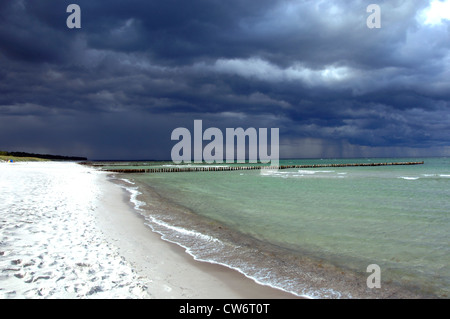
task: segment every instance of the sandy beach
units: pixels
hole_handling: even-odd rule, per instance
[[[295,296],[267,286],[260,285],[236,271],[223,266],[196,261],[177,245],[164,241],[146,225],[144,218],[135,211],[129,201],[129,196],[123,188],[109,180],[108,174],[83,167],[75,163],[29,163],[11,164],[1,163],[0,168],[1,179],[0,186],[2,202],[0,221],[1,232],[0,245],[0,298],[184,298],[189,299],[230,298],[295,298]]]

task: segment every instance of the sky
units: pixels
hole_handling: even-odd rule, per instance
[[[279,128],[280,158],[390,157],[417,156],[450,156],[450,1],[394,0],[384,1],[340,0],[167,0],[163,1],[141,0],[2,0],[0,4],[0,150],[80,156],[96,159],[170,159],[171,149],[177,142],[170,139],[173,129],[184,127],[193,131],[194,120],[202,120],[203,128],[216,127],[225,132],[225,128]],[[68,28],[66,22],[70,14],[66,9],[72,3],[79,5],[81,12],[81,28]],[[380,7],[381,28],[369,28],[366,21],[371,14],[366,9],[372,3]]]

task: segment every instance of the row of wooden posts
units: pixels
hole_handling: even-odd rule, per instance
[[[424,164],[423,160],[422,162],[409,162],[363,163],[353,163],[331,164],[296,165],[265,166],[215,166],[183,167],[167,167],[157,168],[135,169],[105,169],[103,171],[119,173],[156,173],[179,172],[218,171],[252,170],[263,169],[267,169],[271,170],[278,169],[318,168],[341,167],[349,167],[372,166],[381,166],[404,165],[417,165]]]

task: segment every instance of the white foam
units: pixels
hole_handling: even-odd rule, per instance
[[[280,175],[287,172],[280,172],[279,170],[275,169],[261,169],[260,171],[260,175],[265,176],[282,176]]]
[[[162,221],[157,219],[152,216],[148,216],[147,219],[149,221],[160,226],[162,226],[168,230],[178,233],[180,235],[188,236],[197,238],[207,242],[212,242],[220,244],[222,244],[222,242],[218,239],[208,235],[206,235],[196,231],[190,230],[180,227],[174,226]]]
[[[322,170],[298,170],[298,173],[304,174],[308,175],[309,174],[323,173],[332,173],[336,171]]]
[[[408,177],[402,176],[398,178],[400,178],[406,180],[417,180],[420,178],[418,177]]]
[[[146,204],[146,203],[137,199],[138,196],[142,194],[138,189],[138,187],[132,187],[122,186],[121,184],[121,187],[128,191],[130,194],[130,202],[134,205],[135,209],[139,211],[143,211],[141,207],[145,206]]]
[[[302,170],[298,170],[298,173],[305,175],[312,175],[316,173],[317,171]]]
[[[135,185],[135,182],[133,182],[125,178],[121,178],[118,180],[121,180],[129,184],[134,185]]]

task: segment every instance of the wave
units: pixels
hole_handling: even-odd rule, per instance
[[[450,174],[421,174],[422,176],[426,178],[430,178],[434,177],[435,178],[450,178]],[[398,178],[401,178],[407,180],[416,180],[422,178],[416,176],[414,177],[402,176]]]
[[[138,187],[129,187],[121,185],[124,189],[130,193],[130,201],[134,206],[134,207],[137,211],[141,212],[145,211],[140,207],[142,207],[146,206],[146,203],[137,199],[138,196],[142,194],[138,189]]]
[[[129,180],[124,178],[120,178],[119,180],[121,180],[129,184],[135,185],[135,183]]]
[[[342,173],[332,174],[329,173],[335,173],[335,171],[319,170],[320,171],[314,170],[298,170],[295,172],[290,171],[284,172],[277,170],[261,170],[260,175],[265,176],[277,177],[282,178],[339,178],[345,178],[346,172]]]
[[[400,178],[406,180],[417,180],[421,177],[408,177],[402,176],[398,178]]]
[[[304,174],[308,174],[325,173],[332,173],[336,171],[322,170],[317,171],[311,170],[298,170],[298,173]]]

